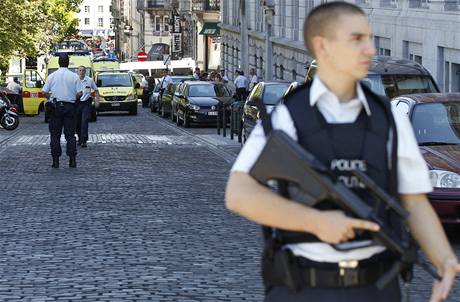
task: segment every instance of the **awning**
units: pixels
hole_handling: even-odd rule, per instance
[[[93,33],[93,30],[81,30],[80,33],[81,36],[88,37],[92,37]]]
[[[207,22],[203,25],[202,29],[199,34],[201,35],[216,36],[220,36],[220,29],[217,22]]]

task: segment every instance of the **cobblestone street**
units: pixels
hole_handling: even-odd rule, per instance
[[[69,169],[66,156],[61,157],[61,168],[52,170],[47,123],[43,123],[43,114],[38,117],[22,117],[18,130],[10,132],[0,129],[1,212],[0,227],[0,301],[262,301],[263,293],[259,271],[259,259],[261,240],[259,227],[227,211],[224,206],[224,190],[230,167],[241,146],[228,138],[217,137],[215,128],[178,128],[167,119],[162,119],[148,110],[139,107],[139,115],[109,114],[100,115],[97,122],[90,124],[90,138],[87,149],[78,148],[77,169]],[[428,301],[432,283],[427,275],[417,270],[416,279],[410,290],[412,301]],[[458,282],[447,301],[460,301],[460,282]],[[456,240],[458,229],[449,231],[451,240]],[[454,244],[458,256],[460,252],[459,239]]]

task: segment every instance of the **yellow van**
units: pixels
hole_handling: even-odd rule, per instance
[[[40,75],[37,70],[31,69],[25,69],[22,79],[22,93],[24,114],[29,115],[38,115],[42,111],[44,111],[44,105],[46,98],[42,92],[42,88],[44,84],[44,80]]]
[[[108,71],[96,72],[96,83],[101,97],[97,107],[97,112],[112,111],[128,111],[132,115],[137,115],[137,111],[138,99],[132,75],[128,71],[116,70],[112,70]]]

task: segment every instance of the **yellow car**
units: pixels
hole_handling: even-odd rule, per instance
[[[99,102],[96,106],[96,110],[99,112],[112,111],[128,111],[132,115],[137,115],[137,110],[138,100],[134,82],[130,73],[126,71],[120,71],[112,70],[110,71],[101,71],[96,74],[96,84],[98,88],[100,96],[101,96]]]

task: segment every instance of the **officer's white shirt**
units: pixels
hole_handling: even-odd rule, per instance
[[[91,90],[95,90],[94,91],[98,90],[96,85],[95,83],[90,77],[86,76],[85,76],[83,80],[80,80],[83,86],[83,94],[81,98],[80,97],[80,102],[84,102],[88,100],[90,98]]]
[[[392,109],[398,135],[397,167],[398,185],[398,191],[402,194],[414,194],[431,192],[432,188],[427,167],[418,147],[411,124],[406,114],[399,113]],[[353,123],[357,118],[363,108],[370,117],[371,113],[360,84],[357,84],[357,98],[347,102],[341,102],[320,80],[318,76],[313,81],[310,91],[310,106],[316,106],[328,123],[334,124],[345,123]],[[329,244],[319,242],[317,243],[304,243],[287,245],[295,255],[304,257],[317,262],[338,262],[342,260],[359,260],[368,258],[384,250],[384,246],[372,246],[344,252],[337,251]],[[238,171],[248,173],[260,154],[267,140],[260,122],[254,128],[232,167],[232,172]],[[285,131],[288,135],[297,140],[297,132],[289,112],[285,105],[281,104],[276,107],[272,115],[273,128]],[[389,141],[388,147],[392,146]]]
[[[242,75],[239,75],[235,78],[234,83],[237,89],[238,88],[246,88],[247,90],[248,81],[246,77]]]
[[[167,75],[163,77],[162,80],[162,84],[161,88],[165,89],[168,85],[168,84],[172,82],[172,78],[168,75]]]
[[[13,81],[12,81],[7,84],[6,88],[11,90],[17,93],[18,94],[20,94],[22,87],[17,83]]]
[[[75,102],[76,98],[76,94],[83,91],[83,86],[78,75],[66,68],[61,67],[49,76],[42,90],[47,93],[51,93],[50,99],[56,98],[58,101]]]

